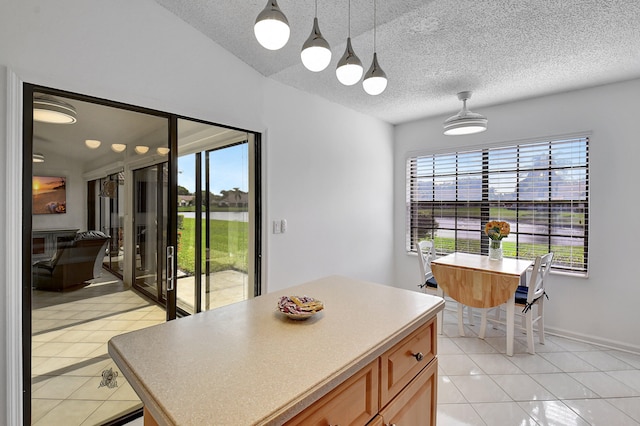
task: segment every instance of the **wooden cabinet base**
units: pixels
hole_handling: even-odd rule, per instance
[[[152,415],[148,412],[146,408],[144,410],[143,425],[146,426],[159,426],[158,424]]]
[[[435,319],[417,329],[370,364],[351,377],[285,424],[285,426],[311,425],[380,426],[393,424],[406,425],[435,426],[436,413],[437,377]]]
[[[350,425],[357,426],[365,424],[378,412],[378,378],[379,370],[378,359],[355,374],[294,418],[285,424],[286,426],[309,425]]]
[[[421,371],[416,378],[393,399],[380,413],[383,425],[413,425],[436,426],[437,384],[437,359],[434,359],[429,365]]]

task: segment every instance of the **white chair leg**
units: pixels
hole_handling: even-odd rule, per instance
[[[463,318],[463,313],[464,305],[458,302],[457,306],[458,326],[459,331],[459,335],[463,337],[465,336]]]
[[[534,340],[533,331],[533,309],[529,309],[523,318],[525,319],[526,323],[526,327],[528,352],[531,354],[535,354]]]
[[[486,327],[487,323],[487,314],[488,310],[486,309],[482,309],[481,312],[481,322],[479,336],[480,340],[485,338]]]
[[[496,321],[500,321],[501,317],[501,306],[499,306],[494,309],[494,318]]]
[[[538,301],[537,306],[537,313],[539,317],[538,322],[538,326],[539,342],[542,344],[546,343],[545,342],[544,327],[544,309],[543,305],[544,305],[542,298]]]
[[[471,326],[475,326],[475,324],[473,312],[473,308],[468,306],[467,307],[467,314],[469,321],[469,323]]]
[[[506,339],[507,347],[506,352],[507,356],[513,356],[514,337],[515,307],[515,298],[510,298],[506,304]]]

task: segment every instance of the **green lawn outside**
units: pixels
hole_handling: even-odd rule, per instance
[[[248,267],[247,253],[248,247],[248,223],[244,222],[217,220],[210,220],[211,243],[210,252],[210,271],[215,272],[231,269],[247,273]],[[196,220],[192,218],[183,218],[182,227],[179,231],[178,258],[178,269],[191,274],[195,272],[195,230]],[[202,223],[203,237],[205,230],[205,222],[203,218]],[[203,238],[202,245],[202,252],[205,253],[205,242]],[[205,259],[202,259],[202,271],[205,271]]]
[[[533,210],[529,210],[521,209],[518,213],[516,210],[505,208],[491,208],[488,216],[494,220],[503,220],[512,223],[519,221],[524,222],[532,222],[537,221],[543,223],[549,213]],[[436,216],[445,217],[455,217],[480,218],[480,207],[458,207],[457,210],[452,208],[435,208]],[[556,223],[561,222],[576,224],[585,224],[584,213],[578,212],[552,212]],[[430,209],[421,209],[418,213],[427,216],[431,215]]]
[[[584,262],[584,252],[583,247],[551,245],[551,250],[554,254],[553,264],[564,265],[571,267],[573,258],[573,264],[580,264]],[[434,242],[436,247],[443,247],[445,253],[452,253],[458,251],[480,254],[480,240],[468,240],[462,239],[458,240],[458,247],[456,248],[454,239],[450,238],[435,237]],[[524,243],[519,243],[520,250],[519,257],[529,259],[533,259],[537,256],[546,254],[548,251],[547,245],[540,245]],[[516,242],[511,242],[503,241],[503,253],[505,257],[516,258]]]

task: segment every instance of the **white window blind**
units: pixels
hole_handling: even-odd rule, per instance
[[[505,220],[511,225],[511,233],[503,242],[505,256],[530,259],[551,251],[555,253],[553,269],[586,274],[588,262],[588,204],[589,200],[588,137],[578,137],[558,140],[533,142],[509,146],[412,157],[407,160],[407,250],[412,251],[418,241],[433,239],[437,253],[441,255],[456,251],[488,255],[488,239],[484,233],[484,225],[491,220]]]

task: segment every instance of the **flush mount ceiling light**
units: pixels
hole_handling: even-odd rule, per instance
[[[123,152],[126,148],[126,145],[124,144],[119,144],[115,143],[117,144],[112,144],[111,147],[112,151],[119,153]]]
[[[77,120],[77,114],[75,108],[71,105],[50,96],[38,94],[34,96],[33,103],[33,120],[41,122],[59,124],[74,124]]]
[[[39,153],[33,153],[32,158],[32,162],[35,163],[43,163],[45,160],[45,158],[43,154]]]
[[[482,132],[486,130],[488,121],[487,118],[479,114],[471,112],[467,109],[466,102],[471,96],[472,92],[468,91],[464,91],[457,94],[459,100],[463,101],[463,108],[459,113],[447,119],[444,123],[444,135],[464,135]]]
[[[268,0],[267,4],[257,17],[254,27],[254,34],[259,43],[265,48],[271,50],[277,50],[281,48],[287,43],[290,34],[290,30],[287,18],[279,8],[276,0]]]
[[[336,70],[336,75],[339,81],[344,85],[350,86],[356,84],[361,79],[363,72],[362,64],[360,60],[354,52],[351,44],[350,31],[350,0],[349,0],[348,13],[348,32],[347,45],[344,54],[338,62]]]
[[[303,45],[301,53],[301,59],[305,67],[311,71],[316,72],[324,70],[330,63],[332,54],[328,43],[321,34],[318,23],[317,14],[317,0],[315,2],[315,14],[312,31],[310,35]]]
[[[97,140],[95,140],[87,139],[86,141],[85,139],[85,144],[88,148],[92,149],[96,149],[101,145],[101,141]]]
[[[386,88],[387,84],[387,80],[385,72],[381,68],[378,63],[376,48],[376,1],[374,0],[374,49],[373,60],[371,66],[365,75],[363,82],[363,87],[366,93],[376,96],[382,93]]]
[[[167,155],[169,153],[170,149],[166,147],[158,147],[156,150],[157,153],[164,156],[165,155]]]
[[[145,154],[149,151],[149,147],[147,146],[136,146],[134,149],[136,153],[141,155]]]

